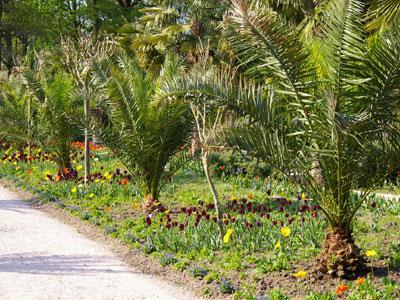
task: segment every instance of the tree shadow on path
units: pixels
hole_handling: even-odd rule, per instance
[[[106,256],[86,255],[39,255],[36,253],[16,253],[14,254],[0,255],[0,273],[7,272],[38,274],[65,275],[89,275],[97,273],[125,273],[129,271],[119,264]]]

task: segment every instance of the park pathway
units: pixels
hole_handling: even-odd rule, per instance
[[[17,195],[0,186],[0,300],[51,299],[116,299],[120,300],[131,299],[167,299],[191,300],[196,298],[180,288],[172,286],[154,276],[135,272],[131,270],[121,261],[105,246],[86,238],[70,227],[30,207],[28,203],[18,199]]]

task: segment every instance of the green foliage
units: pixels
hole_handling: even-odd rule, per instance
[[[221,293],[226,294],[233,294],[235,291],[235,286],[233,284],[230,280],[226,278],[222,278],[220,281],[220,289]]]
[[[240,154],[240,153],[229,151],[219,153],[211,153],[209,160],[213,170],[213,173],[220,177],[235,176],[247,176],[250,178],[260,177],[263,178],[267,177],[271,173],[270,169],[266,163]]]
[[[161,265],[164,266],[170,265],[174,264],[178,262],[178,259],[174,256],[172,254],[166,253],[159,260]]]
[[[203,279],[209,272],[208,270],[203,268],[199,266],[194,266],[191,271],[192,276],[196,278]]]
[[[390,265],[391,267],[396,269],[400,269],[400,243],[398,243],[394,242],[391,246],[391,251],[392,253],[390,259]]]

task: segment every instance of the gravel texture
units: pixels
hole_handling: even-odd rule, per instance
[[[58,221],[31,207],[28,202],[20,200],[18,195],[0,186],[0,299],[88,299],[177,299],[181,300],[190,299],[196,299],[196,297],[178,287],[172,285],[155,276],[134,272],[111,252],[106,246],[88,239],[80,234],[74,229]]]

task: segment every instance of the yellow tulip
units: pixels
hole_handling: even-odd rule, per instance
[[[305,193],[302,193],[301,195],[301,199],[303,199],[303,201],[306,197]]]
[[[235,195],[231,195],[231,200],[234,201],[232,200],[237,200],[237,197]]]
[[[78,165],[76,168],[77,171],[78,169],[78,171],[83,169],[82,165]]]
[[[281,244],[279,240],[275,245],[274,247],[275,251],[277,249],[281,249]]]
[[[91,199],[94,198],[95,194],[94,196],[94,193],[91,193],[87,196]]]
[[[230,242],[229,241],[229,239],[233,232],[233,229],[231,228],[229,228],[223,238],[223,242],[226,243]]]
[[[373,258],[378,256],[377,252],[374,250],[369,250],[365,252],[365,255],[368,257]]]
[[[43,173],[45,180],[49,181],[47,180],[50,180],[48,176],[49,175],[51,175],[51,172],[47,170]]]
[[[71,190],[71,193],[76,193],[77,191],[77,187],[73,187]]]
[[[297,273],[293,274],[293,276],[299,278],[303,279],[307,276],[307,272],[302,270],[298,271]]]
[[[290,228],[286,227],[282,227],[281,230],[281,235],[285,237],[289,237],[289,236],[291,232]]]
[[[17,166],[17,162],[14,161],[12,164],[15,166],[16,164]]]

